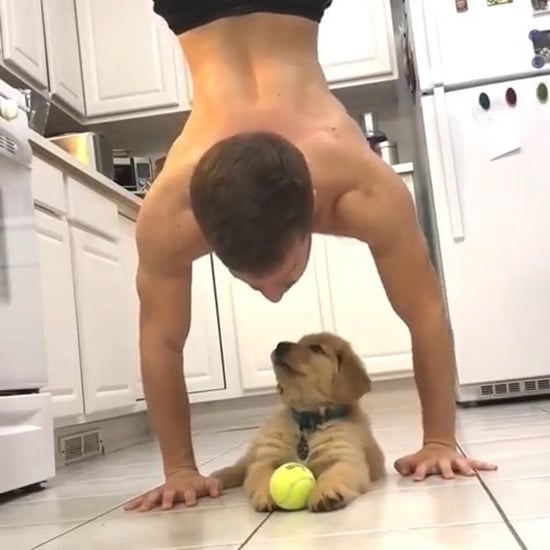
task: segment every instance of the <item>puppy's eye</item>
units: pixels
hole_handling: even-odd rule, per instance
[[[325,355],[325,351],[324,350],[321,346],[316,344],[313,344],[309,346],[311,351],[314,353],[318,354],[322,354]]]

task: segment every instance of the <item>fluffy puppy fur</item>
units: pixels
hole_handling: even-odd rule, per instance
[[[269,492],[270,478],[276,468],[287,462],[298,461],[298,446],[303,434],[310,452],[303,462],[311,469],[317,479],[309,501],[309,510],[317,512],[334,510],[345,506],[368,489],[370,483],[385,476],[384,454],[373,436],[367,416],[357,401],[371,388],[370,380],[359,357],[355,354],[348,342],[330,332],[305,335],[296,343],[280,342],[271,355],[283,408],[264,424],[250,445],[245,455],[232,466],[217,471],[211,475],[222,480],[225,489],[243,485],[254,509],[266,512],[276,508]],[[313,429],[300,430],[298,420],[303,412],[319,414],[322,421]],[[338,414],[329,414],[338,409]]]

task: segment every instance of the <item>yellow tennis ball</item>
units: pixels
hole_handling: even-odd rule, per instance
[[[270,479],[270,493],[273,500],[278,507],[287,510],[299,510],[306,507],[311,492],[315,484],[315,479],[313,473],[306,467],[299,463],[292,462],[284,464],[275,470]]]

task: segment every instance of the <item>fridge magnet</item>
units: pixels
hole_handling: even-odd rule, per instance
[[[468,11],[469,6],[468,5],[468,0],[455,0],[456,10],[458,13],[462,13]]]
[[[529,32],[529,38],[532,42],[534,55],[532,59],[532,66],[537,69],[542,69],[546,64],[550,62],[550,31],[546,30],[542,31],[538,30],[533,30]]]
[[[487,0],[487,5],[490,6],[494,6],[499,5],[508,4],[513,2],[513,0]]]

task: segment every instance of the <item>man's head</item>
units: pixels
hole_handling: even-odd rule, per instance
[[[309,170],[303,155],[291,142],[276,134],[265,132],[240,133],[218,142],[203,155],[193,173],[190,186],[191,203],[194,214],[203,233],[222,262],[237,276],[275,302],[296,282],[306,268],[311,242],[310,234],[313,210],[313,190]]]

